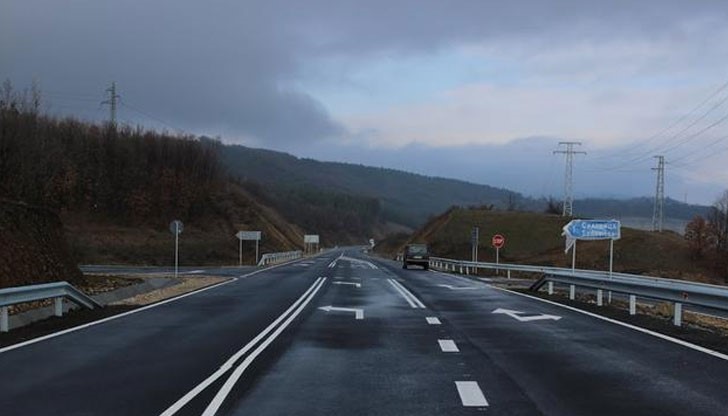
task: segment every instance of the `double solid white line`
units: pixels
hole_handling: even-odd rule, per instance
[[[226,361],[220,368],[191,390],[161,414],[163,416],[172,416],[181,409],[209,386],[215,382],[234,367],[235,363],[253,348],[258,345],[234,370],[206,408],[203,415],[214,415],[218,410],[234,386],[248,367],[289,325],[309,303],[325,282],[326,277],[320,277],[307,289],[308,290],[263,331]]]
[[[413,308],[419,308],[426,309],[425,305],[403,286],[398,282],[394,279],[389,278],[388,281],[400,294],[409,304]]]

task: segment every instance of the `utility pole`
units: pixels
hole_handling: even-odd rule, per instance
[[[103,105],[105,104],[110,106],[110,122],[112,126],[116,126],[116,121],[117,103],[120,96],[116,94],[116,89],[115,82],[112,82],[111,86],[105,90],[109,95],[109,99],[102,102],[101,104]]]
[[[564,195],[562,216],[569,217],[573,216],[573,162],[575,154],[582,154],[586,155],[586,152],[582,151],[575,151],[573,146],[581,145],[581,142],[570,142],[559,142],[559,146],[566,146],[566,150],[557,150],[552,152],[555,154],[565,154],[565,176]]]
[[[653,216],[652,225],[652,230],[660,232],[663,230],[664,206],[665,195],[664,194],[664,181],[665,161],[664,156],[660,155],[654,157],[658,159],[658,164],[656,168],[652,168],[652,170],[657,171],[656,194],[655,195]]]

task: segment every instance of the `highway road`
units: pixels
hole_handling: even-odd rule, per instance
[[[402,270],[397,263],[371,258],[351,248],[261,271],[244,270],[227,283],[101,323],[22,346],[0,350],[0,407],[3,415],[223,415],[725,415],[728,404],[728,358],[548,302],[501,290],[463,277],[422,270]]]

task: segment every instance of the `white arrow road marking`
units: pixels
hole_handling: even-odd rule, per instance
[[[474,290],[481,289],[478,287],[469,286],[465,287],[461,287],[444,284],[438,284],[437,286],[448,288],[452,290]]]
[[[441,323],[441,321],[436,317],[426,317],[426,320],[429,325],[440,325]]]
[[[327,306],[317,308],[319,309],[328,312],[332,311],[349,312],[354,312],[355,314],[355,319],[360,320],[364,319],[363,309],[353,308],[333,307],[335,306],[329,305]]]
[[[541,320],[552,320],[557,321],[561,319],[562,317],[554,315],[542,314],[530,316],[519,316],[520,314],[524,314],[524,312],[517,311],[506,309],[498,308],[491,313],[498,314],[504,314],[516,319],[521,322],[525,322]]]
[[[350,282],[346,282],[336,281],[332,283],[334,284],[341,285],[352,285],[358,288],[361,288],[361,284],[360,283]]]

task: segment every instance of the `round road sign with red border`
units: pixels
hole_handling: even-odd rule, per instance
[[[503,247],[505,244],[505,237],[499,234],[497,234],[492,237],[492,246],[499,249]]]

